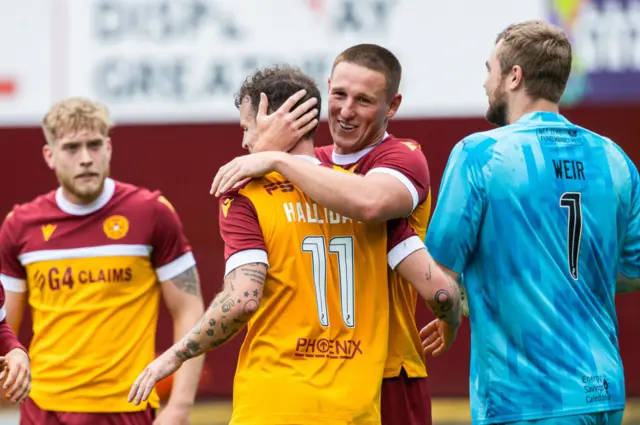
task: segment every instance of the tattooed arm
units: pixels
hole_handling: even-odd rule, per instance
[[[183,336],[188,332],[201,317],[204,312],[204,304],[201,292],[199,278],[196,266],[193,266],[169,280],[162,283],[162,293],[165,304],[172,318],[173,326],[174,342],[180,341]],[[194,402],[204,361],[203,357],[186,365],[176,374],[167,407],[183,410],[190,408]]]
[[[410,283],[427,303],[429,307],[436,317],[453,326],[457,327],[461,319],[461,297],[459,287],[455,280],[444,272],[432,258],[426,249],[419,249],[411,254],[398,265],[395,270],[399,274]]]
[[[205,313],[187,335],[182,338],[149,365],[138,377],[132,387],[128,398],[129,402],[133,401],[136,405],[147,399],[156,383],[175,372],[184,364],[185,368],[189,365],[195,363],[194,358],[222,345],[231,339],[243,328],[260,305],[267,268],[266,264],[260,263],[252,263],[238,267],[226,275],[222,291],[216,296]],[[174,381],[174,387],[172,394],[176,391]]]
[[[230,272],[225,279],[223,289],[214,299],[200,321],[192,330],[190,334],[186,336],[173,347],[174,354],[181,362],[218,347],[229,341],[243,328],[259,307],[262,297],[263,286],[267,270],[266,265],[261,263],[253,263],[241,266]]]

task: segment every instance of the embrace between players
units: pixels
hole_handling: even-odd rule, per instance
[[[247,326],[234,381],[232,424],[431,424],[424,352],[439,356],[452,344],[467,301],[472,333],[470,392],[473,424],[621,424],[624,405],[624,379],[618,350],[614,295],[640,289],[640,190],[636,167],[614,142],[569,123],[557,110],[571,69],[571,47],[563,31],[540,20],[510,26],[499,35],[487,66],[488,120],[501,128],[465,137],[452,151],[428,233],[431,198],[428,166],[418,143],[387,134],[387,125],[400,106],[401,65],[392,53],[378,45],[353,45],[336,57],[329,83],[328,120],[333,146],[313,147],[322,98],[315,82],[298,70],[286,66],[261,69],[246,79],[236,98],[247,154],[221,167],[210,189],[220,200],[219,222],[226,264],[223,288],[205,312],[193,256],[173,206],[160,194],[108,179],[111,150],[107,109],[86,99],[70,99],[54,105],[44,120],[46,161],[59,178],[60,189],[13,209],[0,231],[1,280],[6,292],[6,321],[17,330],[27,301],[33,314],[34,335],[30,350],[34,388],[30,392],[29,359],[19,345],[6,346],[4,368],[14,375],[14,401],[21,402],[21,424],[188,424],[205,351],[221,346]],[[161,294],[174,320],[175,345],[153,361],[158,303]],[[170,402],[156,418],[155,383],[176,371]],[[419,333],[414,317],[418,294],[437,317]],[[607,382],[606,389],[585,398],[585,382]],[[583,174],[566,175],[577,163]],[[463,301],[461,275],[469,297]]]

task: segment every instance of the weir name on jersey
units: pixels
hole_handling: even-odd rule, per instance
[[[337,339],[315,338],[298,338],[294,356],[299,359],[308,358],[348,359],[352,359],[357,355],[362,355],[361,340]]]
[[[298,223],[303,222],[307,223],[330,224],[338,224],[352,222],[352,219],[334,212],[324,207],[320,206],[314,202],[310,204],[306,202],[285,202],[283,204],[283,208],[286,218],[289,223]]]
[[[132,277],[132,269],[129,267],[125,268],[81,269],[70,267],[62,268],[52,267],[47,270],[38,270],[34,273],[33,278],[35,284],[38,289],[43,290],[46,285],[52,290],[59,290],[66,286],[69,289],[73,289],[74,285],[79,284],[84,285],[88,284],[107,283],[125,283],[131,281]]]
[[[552,161],[556,179],[575,180],[585,180],[585,170],[583,162],[575,160],[557,159],[553,159]]]

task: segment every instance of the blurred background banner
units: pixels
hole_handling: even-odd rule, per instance
[[[550,21],[562,27],[571,39],[574,53],[572,75],[563,99],[564,104],[616,102],[628,102],[640,99],[640,0],[547,0],[548,16]]]
[[[247,75],[257,67],[283,63],[299,66],[325,88],[336,54],[353,44],[368,42],[380,44],[392,50],[402,62],[404,70],[402,90],[405,95],[400,115],[406,117],[484,114],[486,99],[482,85],[485,74],[484,64],[490,53],[497,33],[510,22],[544,16],[544,1],[487,0],[479,2],[461,0],[245,0],[241,1],[211,0],[29,0],[11,7],[23,14],[37,9],[37,19],[27,21],[2,14],[9,25],[1,27],[0,55],[19,58],[22,68],[4,70],[0,64],[0,75],[21,79],[10,99],[2,97],[2,80],[0,76],[0,125],[20,121],[36,123],[52,101],[72,95],[90,96],[109,104],[117,122],[170,122],[227,121],[236,119],[233,95]],[[29,78],[35,69],[41,78]],[[19,47],[30,41],[34,48]]]
[[[0,11],[0,125],[21,125],[38,123],[44,112],[49,106],[52,99],[51,91],[53,74],[51,65],[52,53],[50,41],[53,1],[43,0],[22,0],[18,2],[7,2],[2,5]]]

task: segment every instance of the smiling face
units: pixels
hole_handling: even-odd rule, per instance
[[[109,174],[112,150],[110,138],[106,137],[97,129],[82,129],[61,134],[60,138],[44,146],[43,151],[45,160],[50,168],[54,171],[66,197],[75,204],[86,204],[92,202],[99,197],[102,192],[105,180]]]
[[[401,94],[396,94],[388,99],[387,81],[383,73],[348,62],[340,62],[335,66],[329,83],[328,122],[334,145],[335,152],[343,154],[357,152],[380,141],[386,130],[388,120],[396,114],[401,101]]]

